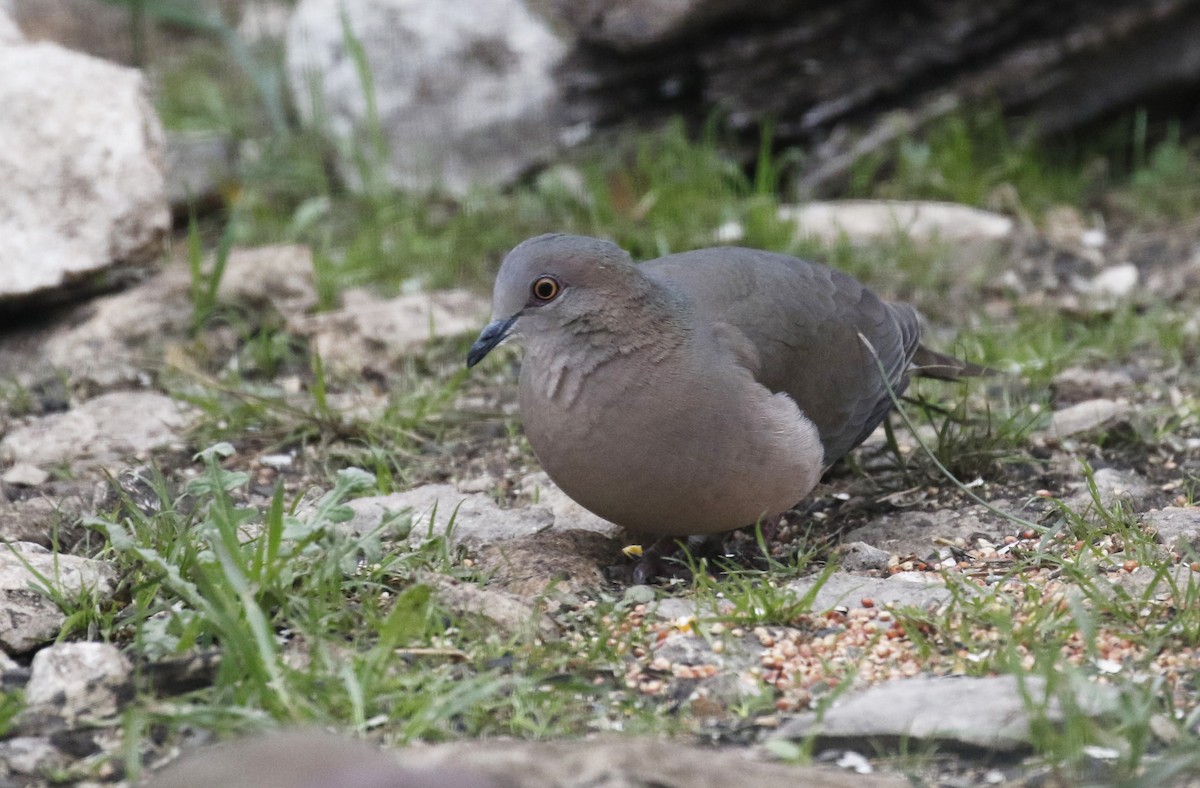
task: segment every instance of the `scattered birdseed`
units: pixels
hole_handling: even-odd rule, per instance
[[[1031,671],[1042,656],[1029,651],[1042,645],[1041,637],[1014,638],[1014,632],[1044,628],[1055,617],[1070,617],[1073,587],[1062,575],[1062,566],[1073,562],[1095,566],[1098,572],[1145,573],[1141,560],[1124,557],[1125,539],[1109,533],[1089,544],[1064,532],[1048,536],[1027,528],[995,542],[982,533],[941,545],[956,552],[950,562],[932,562],[920,556],[891,556],[887,573],[935,572],[991,594],[985,609],[912,616],[909,611],[879,605],[872,597],[861,598],[859,606],[799,614],[777,625],[738,626],[735,621],[706,622],[689,615],[668,621],[648,620],[644,604],[634,607],[616,627],[610,643],[625,644],[625,686],[645,696],[673,696],[675,681],[698,682],[696,687],[683,689],[695,699],[710,679],[730,670],[739,671],[741,681],[764,686],[775,693],[774,708],[782,714],[809,709],[846,681],[859,687],[893,679],[923,675],[977,674],[1007,648],[1015,648],[1020,665]],[[1197,666],[1197,650],[1185,642],[1186,633],[1169,631],[1172,592],[1166,589],[1145,601],[1139,620],[1163,622],[1158,638],[1134,641],[1120,621],[1107,621],[1102,614],[1087,640],[1077,631],[1066,637],[1059,649],[1063,660],[1091,671],[1096,681],[1111,682],[1116,676],[1160,677],[1173,692],[1177,708],[1189,709],[1197,704],[1186,689]],[[679,643],[681,638],[696,642],[695,654],[712,653],[712,661],[680,663],[655,652],[665,642]],[[722,665],[735,642],[751,649],[752,661]],[[1148,654],[1145,642],[1154,642],[1160,651]],[[738,615],[731,606],[723,615]],[[1189,566],[1200,573],[1200,561]]]

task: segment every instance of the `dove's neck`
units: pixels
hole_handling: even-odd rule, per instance
[[[689,340],[690,332],[681,306],[673,301],[674,296],[648,280],[643,287],[622,293],[620,302],[612,298],[565,320],[550,336],[541,336],[535,347],[529,347],[525,362],[532,391],[564,408],[571,407],[588,385],[589,379],[601,375],[614,374],[616,368],[627,364],[650,372],[678,354]]]

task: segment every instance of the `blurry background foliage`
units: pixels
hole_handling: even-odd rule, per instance
[[[393,291],[405,285],[486,287],[500,252],[531,234],[552,230],[606,235],[641,258],[714,243],[714,229],[734,222],[743,230],[738,243],[812,255],[774,211],[788,191],[789,172],[805,152],[773,146],[770,128],[761,129],[760,153],[753,161],[738,160],[719,113],[698,129],[677,121],[635,139],[603,140],[576,152],[567,163],[531,175],[508,190],[480,190],[456,200],[374,186],[352,193],[334,176],[334,144],[319,123],[303,126],[288,100],[279,41],[245,42],[217,6],[181,0],[104,0],[127,8],[136,57],[146,58],[140,43],[149,24],[183,31],[207,45],[178,47],[146,64],[160,114],[167,129],[215,131],[230,136],[240,146],[239,171],[219,215],[206,217],[203,227],[213,241],[230,220],[235,244],[297,241],[313,247],[326,296],[348,286],[370,285]],[[1097,128],[1085,138],[1039,139],[985,102],[936,121],[919,134],[903,138],[886,151],[857,161],[844,196],[939,199],[1024,215],[1037,224],[1050,207],[1066,203],[1086,213],[1101,211],[1140,222],[1177,221],[1200,212],[1200,158],[1194,141],[1184,141],[1173,118],[1152,118],[1142,110]],[[365,173],[378,151],[362,151]],[[360,76],[370,85],[364,59]]]

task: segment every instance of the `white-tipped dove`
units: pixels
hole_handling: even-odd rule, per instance
[[[494,286],[493,317],[470,350],[467,362],[472,367],[511,334],[526,347],[520,374],[519,408],[530,444],[547,473],[571,498],[601,517],[636,532],[674,536],[721,533],[784,513],[813,490],[824,470],[868,437],[892,407],[887,388],[902,392],[911,372],[950,379],[984,370],[921,347],[918,314],[910,305],[885,303],[851,277],[830,268],[785,255],[743,248],[722,247],[683,252],[638,265],[612,242],[557,233],[532,238],[515,247],[503,261]]]

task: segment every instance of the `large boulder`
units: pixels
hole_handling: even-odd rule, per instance
[[[307,121],[326,126],[341,145],[339,168],[344,180],[361,187],[377,177],[388,185],[417,190],[440,188],[460,195],[473,186],[503,184],[546,159],[561,145],[568,128],[560,110],[560,91],[553,74],[568,45],[520,0],[478,0],[469,4],[439,0],[301,0],[292,18],[287,35],[287,70],[293,95]]]
[[[5,186],[0,212],[0,311],[30,301],[108,287],[158,262],[169,225],[162,165],[163,134],[139,72],[47,43],[30,44],[11,34],[12,22],[0,13],[0,51],[0,155],[0,182]]]

